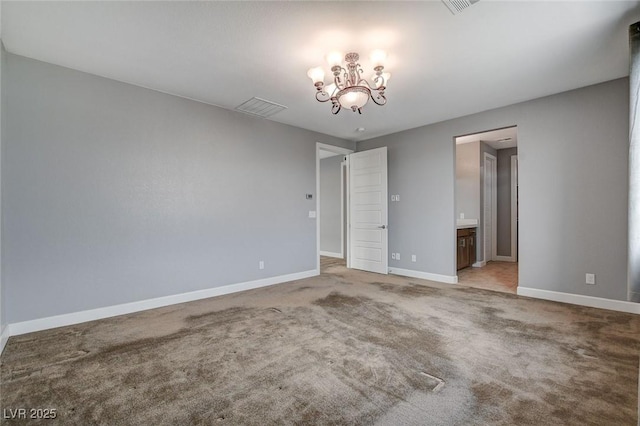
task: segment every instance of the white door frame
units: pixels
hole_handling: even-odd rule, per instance
[[[518,169],[518,156],[513,154],[510,158],[511,162],[511,233],[511,262],[518,262],[518,252],[517,248],[518,242]]]
[[[332,152],[341,155],[347,155],[355,151],[352,150],[318,142],[316,144],[316,227],[316,258],[317,256],[316,270],[319,275],[320,272],[320,199],[320,150]],[[344,184],[344,177],[343,169],[341,166],[341,250],[343,250],[344,244],[344,215],[345,207],[343,204],[344,196],[343,192]],[[347,248],[349,248],[349,242],[347,237]],[[347,193],[347,201],[349,196]],[[347,254],[343,253],[343,257]]]
[[[482,175],[483,198],[483,261],[488,262],[496,259],[497,247],[497,158],[490,153],[484,152],[483,161],[483,177]],[[488,256],[486,244],[486,225],[488,220],[486,216],[487,199],[486,192],[483,190],[486,188],[485,181],[487,166],[490,165],[492,174],[491,193],[492,193],[491,202],[491,225],[491,256]]]

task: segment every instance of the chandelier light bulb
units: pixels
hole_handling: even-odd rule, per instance
[[[377,49],[373,51],[372,51],[370,55],[370,59],[372,63],[373,67],[384,66],[384,63],[387,57],[386,52],[382,51],[384,50]]]
[[[338,66],[341,65],[343,59],[343,55],[342,53],[337,51],[333,51],[327,55],[326,59],[329,64],[330,67]]]
[[[322,68],[320,67],[316,67],[308,70],[307,74],[309,78],[313,81],[314,84],[321,82],[323,82],[324,78],[324,72]]]

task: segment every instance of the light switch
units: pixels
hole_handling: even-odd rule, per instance
[[[309,211],[308,216],[310,218],[316,218],[316,211]]]

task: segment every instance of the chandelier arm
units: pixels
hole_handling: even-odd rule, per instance
[[[381,106],[386,104],[387,103],[387,99],[385,96],[384,91],[375,91],[371,93],[371,99],[372,99],[374,103]],[[374,95],[375,92],[375,97]]]
[[[373,80],[373,83],[376,84],[376,89],[373,90],[377,90],[384,89],[386,86],[386,81],[384,77],[380,71],[379,75],[378,72]],[[380,79],[381,83],[378,87],[377,83]]]
[[[334,115],[338,114],[341,109],[341,105],[336,101],[335,101],[332,106],[332,110],[331,111]]]
[[[342,84],[342,88],[347,87],[354,84],[350,80],[349,74],[343,67],[344,73],[343,75],[344,81]]]
[[[373,91],[377,91],[378,89],[378,87],[372,87],[366,79],[362,79],[359,81],[359,85],[361,82],[361,85],[365,86],[369,89]]]
[[[360,85],[363,81],[364,82],[368,85],[368,82],[360,76],[365,73],[364,72],[361,67],[360,64],[357,64],[356,73],[357,78],[357,82],[356,85]]]
[[[317,91],[315,96],[317,101],[322,102],[326,102],[331,99],[331,96],[326,91],[322,90],[318,91]]]
[[[344,86],[345,85],[340,76],[342,72],[346,80],[347,76],[347,72],[345,68],[341,67],[338,68],[340,69],[333,67],[335,68],[334,73],[334,84],[335,84],[337,88],[343,88]]]

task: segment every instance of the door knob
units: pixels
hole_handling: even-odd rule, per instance
[[[382,226],[378,226],[378,228],[382,229],[386,229],[386,226],[384,225],[380,225]]]

